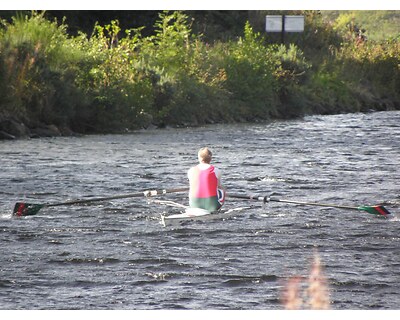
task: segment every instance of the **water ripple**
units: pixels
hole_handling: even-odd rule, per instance
[[[80,137],[10,141],[0,141],[0,194],[1,288],[0,305],[2,309],[281,309],[280,297],[287,278],[294,276],[307,280],[314,251],[319,253],[330,288],[331,308],[336,309],[397,309],[400,303],[398,276],[400,249],[399,220],[400,112],[365,113],[327,116],[310,116],[297,120],[252,124],[217,125],[194,128],[151,130],[123,135],[99,135]],[[19,219],[11,218],[12,207],[17,200],[43,203],[63,202],[69,199],[105,196],[135,192],[150,189],[173,188],[187,185],[186,170],[196,162],[197,149],[205,145],[210,146],[215,156],[213,161],[223,171],[223,182],[232,193],[261,194],[296,201],[330,203],[351,206],[383,204],[394,214],[392,220],[382,219],[364,212],[271,202],[266,204],[252,202],[249,210],[234,218],[223,221],[197,222],[169,228],[161,227],[159,216],[166,208],[147,203],[146,199],[136,198],[98,202],[86,205],[43,208],[36,216]],[[187,203],[187,193],[165,195],[168,200]],[[249,206],[248,200],[230,199],[226,206]]]

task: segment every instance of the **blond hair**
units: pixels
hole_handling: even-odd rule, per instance
[[[210,163],[212,158],[212,154],[211,149],[210,151],[207,147],[203,147],[205,148],[201,148],[198,152],[198,157],[200,162],[201,161],[208,164]]]

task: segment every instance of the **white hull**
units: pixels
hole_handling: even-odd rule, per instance
[[[172,225],[178,225],[184,222],[189,221],[203,221],[219,219],[222,220],[238,215],[242,211],[250,207],[235,208],[226,210],[222,209],[221,211],[212,213],[208,211],[203,209],[194,208],[190,208],[186,207],[184,212],[167,216],[162,214],[161,217],[161,223],[163,226]]]

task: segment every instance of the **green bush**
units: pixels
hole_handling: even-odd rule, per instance
[[[380,91],[385,94],[390,94],[395,95],[399,94],[400,82],[400,42],[393,40],[378,43],[376,42],[367,42],[359,44],[349,44],[343,47],[343,49],[337,59],[343,63],[343,77],[355,79],[355,77],[371,83],[375,86],[379,86]]]
[[[2,75],[3,110],[26,119],[33,123],[41,121],[47,123],[66,124],[68,120],[74,113],[74,109],[80,105],[80,95],[74,84],[76,69],[76,64],[81,54],[80,49],[75,47],[73,42],[68,39],[65,30],[65,25],[58,26],[56,22],[50,22],[44,19],[42,15],[34,14],[30,17],[16,16],[11,24],[3,23],[3,30],[1,35],[0,58],[3,66]]]
[[[84,91],[89,100],[85,112],[81,115],[87,123],[91,123],[92,129],[98,132],[113,131],[122,131],[139,127],[142,121],[146,119],[145,115],[154,101],[151,81],[141,70],[136,68],[136,62],[139,58],[135,51],[138,40],[136,36],[131,37],[129,31],[127,37],[118,40],[120,29],[116,20],[106,26],[96,26],[95,31],[89,40],[81,35],[79,46],[85,49],[86,55],[85,61],[81,67],[76,82],[80,89]]]
[[[235,43],[231,42],[228,54],[225,59],[226,81],[226,87],[228,91],[232,93],[232,98],[236,103],[237,107],[234,111],[239,117],[247,120],[262,119],[266,119],[277,115],[277,94],[278,84],[274,75],[274,70],[279,67],[280,63],[269,46],[264,45],[263,40],[259,33],[254,33],[248,22],[245,26],[244,37]]]

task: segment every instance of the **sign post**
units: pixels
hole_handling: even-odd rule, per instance
[[[282,43],[284,43],[284,37],[286,32],[304,32],[304,16],[282,15],[266,15],[266,32],[280,32],[282,39]]]

